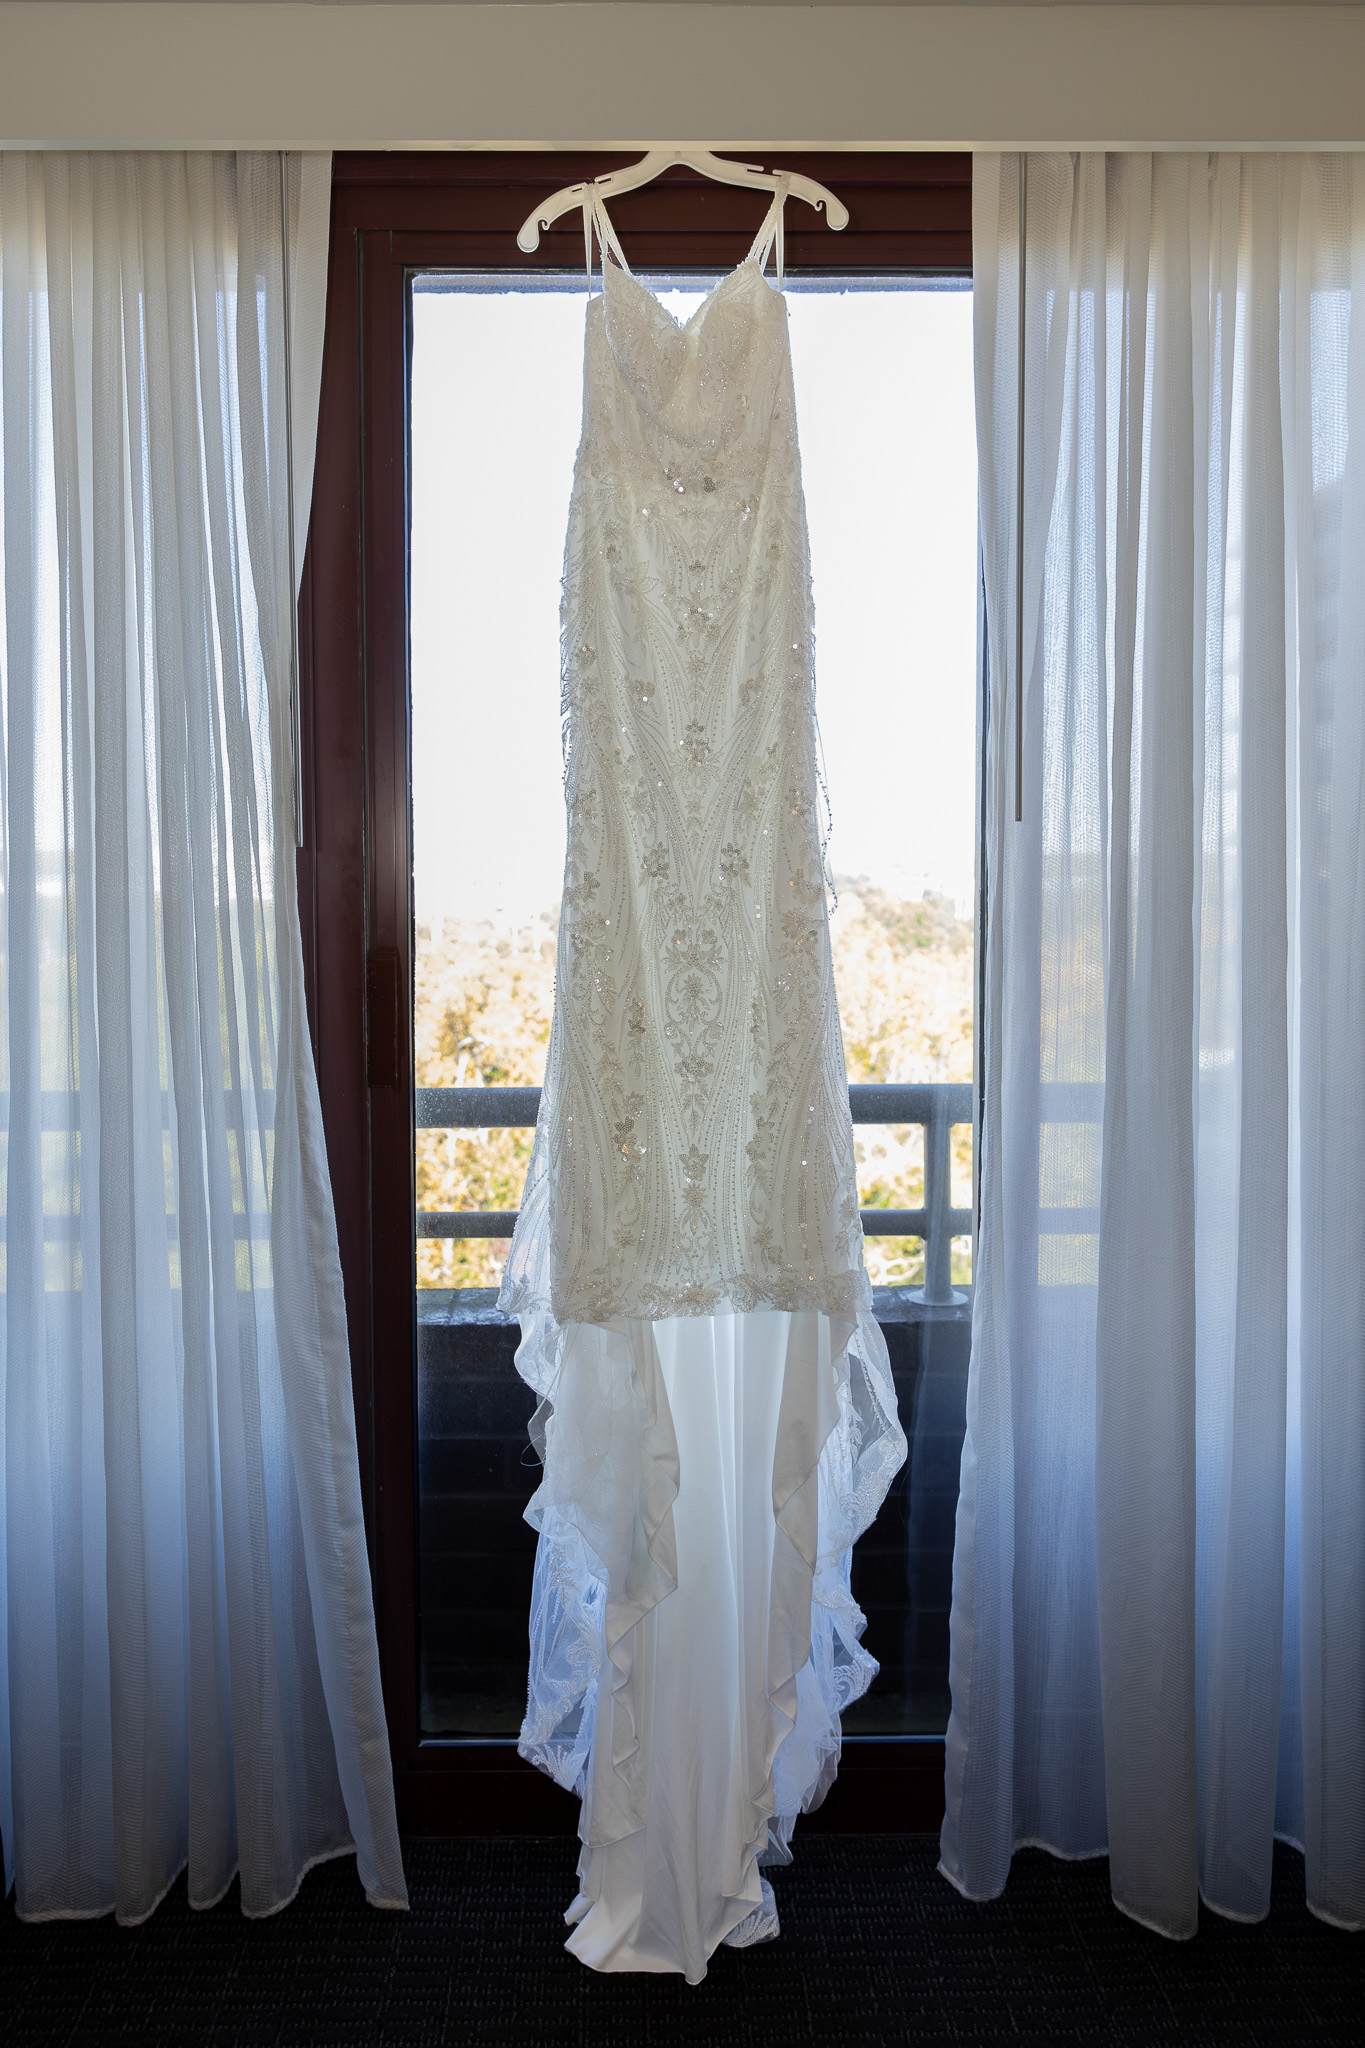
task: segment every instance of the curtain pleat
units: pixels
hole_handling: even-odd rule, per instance
[[[0,999],[5,1145],[0,1660],[0,1829],[21,1915],[145,1917],[186,1866],[192,1904],[212,1905],[240,1873],[242,1909],[265,1914],[289,1901],[311,1862],[352,1849],[374,1902],[405,1904],[364,1537],[340,1268],[303,997],[293,844],[283,241],[277,155],[0,156],[0,458],[3,464],[3,990]],[[288,159],[296,469],[311,479],[326,263],[330,160]]]
[[[1015,561],[1019,394],[1020,160],[979,155],[974,170],[977,395],[984,569],[991,664],[986,821],[988,885],[982,1217],[953,1595],[945,1874],[971,1897],[997,1894],[1019,1843],[1109,1858],[1115,1902],[1163,1934],[1194,1933],[1200,1901],[1241,1920],[1266,1913],[1275,1834],[1303,1845],[1312,1910],[1347,1927],[1365,1924],[1365,1302],[1358,1220],[1365,1207],[1365,1105],[1357,1057],[1365,996],[1365,580],[1365,168],[1347,156],[1034,156],[1028,160],[1024,410],[1023,822],[1014,819]]]

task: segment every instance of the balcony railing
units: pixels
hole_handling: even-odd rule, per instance
[[[853,1124],[891,1126],[920,1125],[924,1133],[924,1206],[912,1209],[866,1208],[859,1211],[865,1236],[921,1237],[925,1248],[924,1303],[942,1307],[955,1302],[951,1273],[951,1239],[972,1233],[972,1211],[951,1206],[950,1134],[953,1126],[972,1123],[971,1083],[857,1084],[848,1089]],[[541,1091],[538,1087],[419,1088],[416,1092],[416,1125],[423,1130],[527,1128],[537,1121]],[[417,1236],[426,1239],[472,1237],[511,1238],[518,1211],[418,1211]]]

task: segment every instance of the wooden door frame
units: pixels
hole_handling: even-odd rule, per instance
[[[299,905],[310,1016],[347,1303],[361,1478],[400,1825],[408,1832],[572,1832],[578,1805],[502,1743],[424,1743],[418,1738],[415,1247],[412,1103],[407,430],[411,271],[430,267],[476,271],[570,269],[584,261],[580,218],[567,215],[529,257],[517,248],[514,233],[539,196],[632,159],[634,153],[342,154],[334,158],[328,297],[317,455],[300,609],[303,844],[298,857]],[[850,224],[839,236],[794,204],[786,237],[788,271],[971,273],[971,158],[967,155],[784,153],[781,162],[831,185],[850,207]],[[724,271],[743,259],[763,211],[762,197],[677,171],[616,203],[613,218],[639,269]],[[881,1830],[936,1827],[942,1813],[943,1744],[867,1739],[846,1744],[839,1780],[813,1825]]]

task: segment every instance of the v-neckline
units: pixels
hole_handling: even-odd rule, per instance
[[[619,262],[603,263],[603,297],[606,291],[605,280],[608,271],[631,282],[639,292],[667,321],[678,336],[684,338],[701,321],[712,305],[722,294],[747,272],[754,271],[767,292],[780,301],[784,295],[768,283],[763,273],[756,268],[757,259],[751,252],[734,269],[718,280],[685,322],[681,321],[644,282],[632,269]]]

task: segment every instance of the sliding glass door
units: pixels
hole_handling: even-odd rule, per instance
[[[512,238],[537,195],[567,175],[555,159],[440,166],[445,181],[370,182],[340,159],[323,429],[306,601],[314,838],[300,870],[313,902],[315,1022],[330,1144],[353,1191],[342,1243],[369,1454],[371,1531],[395,1760],[407,1824],[467,1824],[494,1791],[512,1825],[572,1825],[573,1809],[517,1759],[534,1536],[522,1515],[539,1473],[525,1433],[534,1401],[514,1371],[517,1329],[498,1313],[496,1292],[527,1163],[549,1028],[564,840],[559,723],[559,576],[579,416],[585,284],[577,235],[552,235],[530,269]],[[849,232],[789,223],[787,283],[816,603],[818,696],[831,814],[832,927],[869,1258],[912,1454],[853,1567],[881,1677],[847,1720],[850,1749],[831,1821],[890,1790],[904,1826],[933,1823],[947,1710],[947,1615],[968,1344],[971,1271],[978,649],[967,161],[855,159],[818,160],[852,206]],[[748,248],[752,195],[693,183],[633,196],[617,224],[636,268],[679,320]],[[364,892],[363,977],[340,909],[347,870]],[[341,928],[352,955],[348,998],[328,936]],[[362,982],[359,1032],[347,1019]],[[340,572],[353,547],[356,588]]]

